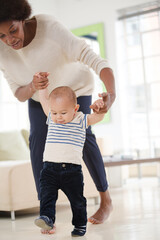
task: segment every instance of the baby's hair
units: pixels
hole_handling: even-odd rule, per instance
[[[66,86],[61,86],[56,88],[50,93],[49,97],[50,99],[53,98],[62,97],[67,96],[70,101],[75,105],[77,104],[77,98],[75,93],[70,87]]]
[[[7,21],[13,20],[22,21],[28,18],[31,14],[32,10],[30,5],[27,0],[0,0],[0,23]]]

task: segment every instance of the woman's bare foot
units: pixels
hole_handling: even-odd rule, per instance
[[[53,228],[50,230],[41,229],[41,233],[44,234],[54,234],[56,230],[56,227],[54,225]]]
[[[108,218],[110,214],[113,209],[112,203],[108,190],[105,192],[100,192],[101,203],[99,208],[95,214],[88,219],[88,221],[92,223],[93,224],[99,224],[103,223],[107,218],[108,220]]]

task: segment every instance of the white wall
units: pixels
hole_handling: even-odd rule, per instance
[[[107,135],[113,142],[113,146],[115,153],[123,148],[122,134],[121,127],[121,120],[120,111],[119,96],[120,92],[118,91],[119,85],[117,72],[116,57],[116,34],[115,29],[117,17],[117,10],[124,8],[133,6],[148,2],[153,0],[94,0],[29,0],[33,8],[33,14],[38,13],[46,13],[51,14],[55,16],[64,24],[70,29],[72,29],[100,22],[104,23],[105,38],[105,42],[106,56],[109,61],[114,71],[116,80],[117,96],[116,101],[112,107],[111,112],[111,122],[104,126],[99,126],[95,129],[97,136],[102,136]]]

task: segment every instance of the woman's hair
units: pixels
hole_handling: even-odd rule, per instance
[[[31,7],[27,0],[0,0],[0,22],[4,22],[9,20],[13,20],[22,21],[26,19],[31,15],[31,11],[32,11]]]

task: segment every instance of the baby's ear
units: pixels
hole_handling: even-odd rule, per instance
[[[75,111],[76,113],[79,109],[80,105],[78,104],[77,103],[75,107]]]

